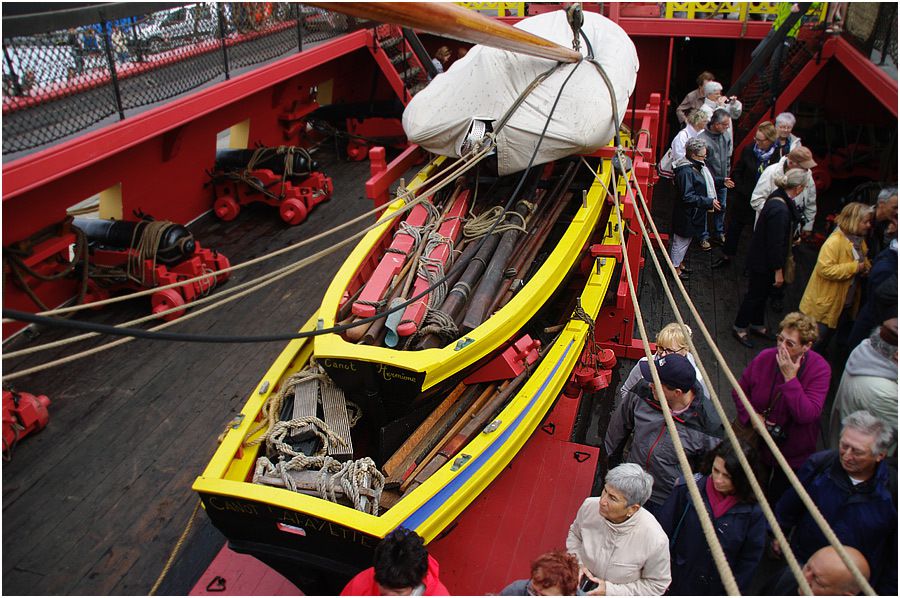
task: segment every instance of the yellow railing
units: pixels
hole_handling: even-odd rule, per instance
[[[496,16],[501,17],[505,16],[522,17],[526,17],[525,2],[456,2],[461,6],[484,13],[488,16]]]
[[[715,15],[734,15],[739,20],[746,20],[750,15],[759,16],[771,15],[774,20],[776,14],[778,2],[666,2],[665,18],[674,18],[675,13],[680,13],[678,17],[691,19],[700,18],[709,18]],[[810,8],[807,13],[808,16],[815,16],[818,22],[825,18],[827,3],[816,3],[819,5]]]

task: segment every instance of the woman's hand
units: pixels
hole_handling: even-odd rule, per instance
[[[793,360],[787,350],[783,345],[779,344],[776,356],[776,361],[786,381],[787,382],[795,378],[800,367],[800,361],[802,357],[802,353],[796,360]]]
[[[601,596],[606,595],[606,581],[595,576],[586,568],[582,565],[580,568],[580,579],[586,578],[597,584],[597,587],[586,593],[586,595],[597,596]]]
[[[784,280],[783,269],[779,269],[775,271],[775,280],[773,284],[774,288],[781,288],[784,284]]]
[[[729,189],[734,189],[735,185],[734,181],[730,178],[725,178],[724,182],[724,186]]]
[[[716,199],[714,199],[712,205],[713,209],[717,211],[721,211],[721,203]]]

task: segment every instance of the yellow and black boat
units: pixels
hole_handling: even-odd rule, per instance
[[[428,542],[448,526],[511,461],[551,408],[578,363],[617,267],[615,259],[583,259],[589,242],[618,246],[619,217],[607,199],[612,169],[610,160],[594,160],[600,178],[589,176],[572,178],[574,201],[563,212],[567,220],[546,241],[554,246],[521,291],[482,326],[468,333],[472,341],[457,351],[457,344],[412,353],[351,344],[360,354],[351,364],[398,356],[391,366],[422,374],[424,391],[388,416],[374,397],[391,398],[365,390],[364,384],[346,390],[346,400],[362,407],[358,423],[346,441],[354,447],[350,456],[328,429],[319,445],[313,473],[296,473],[289,464],[307,460],[290,446],[291,396],[282,404],[277,399],[306,384],[311,370],[319,377],[320,415],[334,387],[323,371],[309,368],[332,358],[347,341],[334,334],[292,341],[262,379],[202,475],[193,483],[213,523],[227,536],[233,550],[251,553],[302,587],[338,591],[341,582],[371,563],[372,552],[379,539],[400,525],[416,531]],[[525,333],[546,340],[535,363],[505,382],[454,383],[477,368],[504,341]],[[333,324],[343,298],[355,291],[349,282],[390,231],[390,224],[371,231],[347,260],[324,297],[319,313],[305,324],[303,331]],[[437,172],[442,158],[426,166],[408,189],[422,186]],[[453,381],[447,392],[427,392],[442,376]],[[343,464],[325,454],[330,447],[345,451]],[[337,585],[313,585],[315,573],[327,573],[317,581],[334,580]],[[276,407],[282,421],[266,427]],[[430,430],[443,431],[429,443],[424,438]],[[447,416],[456,410],[458,423]],[[359,414],[352,406],[349,419]],[[402,200],[390,207],[399,210]]]

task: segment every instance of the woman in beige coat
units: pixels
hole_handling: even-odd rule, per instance
[[[820,250],[814,270],[807,285],[799,306],[801,312],[814,318],[819,326],[819,339],[812,349],[823,356],[829,342],[840,322],[849,322],[853,320],[859,307],[862,286],[860,279],[866,276],[872,265],[867,258],[867,246],[864,240],[872,225],[873,207],[853,201],[845,206],[835,220],[837,226]]]
[[[568,551],[577,557],[581,566],[582,582],[581,588],[589,595],[663,595],[671,581],[668,538],[654,516],[641,507],[651,495],[653,478],[637,464],[627,463],[611,469],[607,475],[601,497],[590,497],[585,500],[570,528],[566,544]]]

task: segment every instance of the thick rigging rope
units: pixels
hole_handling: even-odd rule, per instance
[[[623,259],[623,265],[633,306],[635,310],[635,318],[641,333],[642,343],[653,381],[653,389],[661,406],[667,428],[695,510],[715,564],[726,591],[731,595],[741,595],[730,566],[719,541],[707,510],[700,494],[664,393],[654,359],[649,347],[648,339],[637,295],[624,235],[624,227],[619,225],[618,230]],[[620,221],[624,221],[616,187],[615,172],[611,178],[613,192],[614,208]]]
[[[877,595],[849,555],[797,477],[763,424],[751,416],[750,421],[768,447],[811,516],[852,574],[855,580],[867,595]],[[719,350],[699,313],[690,298],[669,257],[639,186],[635,178],[635,185],[642,209],[645,213],[661,251],[679,289],[716,359],[748,413],[755,411],[745,393]],[[770,521],[791,570],[804,592],[812,593],[780,527]],[[652,243],[644,225],[644,220],[635,202],[635,213],[651,252],[651,256],[679,322],[683,328],[684,323],[652,248]],[[725,422],[727,418],[705,370],[701,369],[717,411]],[[737,443],[737,439],[730,427],[726,425],[726,432],[745,471],[746,460]],[[690,334],[685,334],[698,365],[703,368],[699,355],[693,346]],[[763,498],[759,501],[768,520],[771,511],[767,501]],[[747,475],[755,494],[758,487],[753,476]]]

